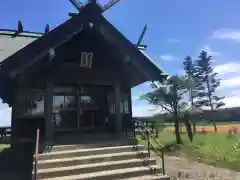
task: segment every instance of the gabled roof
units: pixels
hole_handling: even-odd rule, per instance
[[[57,27],[46,34],[41,33],[23,32],[17,35],[15,31],[0,30],[0,38],[2,38],[2,44],[3,52],[0,51],[0,83],[6,83],[6,77],[11,79],[33,64],[37,61],[41,60],[48,54],[50,49],[59,47],[64,43],[69,41],[76,35],[80,34],[83,28],[92,24],[96,30],[98,34],[102,36],[105,41],[124,55],[124,61],[129,62],[143,74],[145,78],[142,80],[149,81],[160,80],[164,78],[166,74],[163,73],[163,70],[156,66],[146,54],[142,51],[141,51],[117,30],[113,25],[109,23],[101,13],[102,11],[101,7],[94,3],[88,3],[78,15],[73,17]],[[0,86],[0,93],[1,91],[1,85]]]
[[[27,38],[23,36],[17,38],[22,39],[23,45],[20,46],[20,42],[13,46],[12,51],[10,47],[9,53],[5,53],[4,57],[7,57],[1,64],[2,70],[7,71],[11,70],[18,71],[17,69],[22,65],[30,61],[36,61],[36,59],[41,59],[41,57],[47,54],[50,48],[54,48],[67,41],[72,38],[75,34],[80,33],[81,26],[89,25],[90,22],[94,24],[95,28],[97,28],[100,34],[108,41],[114,46],[122,52],[131,62],[134,66],[138,68],[141,72],[145,74],[148,80],[156,80],[161,79],[162,70],[158,68],[140,51],[127,39],[111,24],[104,18],[101,14],[102,9],[94,3],[90,3],[84,7],[84,8],[79,14],[79,15],[72,18],[67,21],[51,31],[45,36],[39,35],[39,38],[35,41],[29,37]],[[15,50],[20,50],[15,53],[14,53]],[[12,53],[15,54],[10,55]],[[12,63],[15,61],[16,63]],[[21,47],[26,46],[23,48]]]
[[[18,32],[14,30],[0,29],[0,62],[1,62],[21,49],[43,35],[43,33],[25,32],[18,33]]]

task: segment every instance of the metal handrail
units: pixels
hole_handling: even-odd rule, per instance
[[[162,162],[162,172],[164,176],[165,174],[165,166],[164,151],[163,147],[159,142],[139,120],[135,119],[133,120],[134,126],[134,136],[136,139],[136,129],[138,129],[141,134],[147,139],[148,156],[150,157],[151,155],[151,147],[153,148],[157,155],[161,158]],[[154,144],[151,141],[152,138],[155,142],[156,145],[157,143],[158,148],[156,148]],[[137,124],[137,125],[135,124],[136,122]],[[158,151],[161,150],[160,152]]]
[[[34,179],[32,180],[37,180],[37,172],[38,168],[37,170],[38,161],[39,149],[39,142],[40,142],[39,138],[40,134],[40,130],[38,129],[37,128],[36,140],[36,144],[35,148],[36,146],[35,150],[34,163]]]

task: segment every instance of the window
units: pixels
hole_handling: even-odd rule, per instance
[[[127,115],[129,112],[129,107],[128,100],[124,100],[124,111]]]
[[[80,67],[91,68],[92,68],[93,53],[83,52],[81,54],[81,60]]]
[[[18,92],[16,99],[15,106],[16,110],[16,114],[17,116],[28,115],[33,115],[44,114],[44,93],[41,91],[33,91],[29,90],[31,91],[24,91]]]
[[[64,96],[56,95],[58,96],[53,96],[53,109],[71,108],[75,108],[76,106],[76,100],[75,96]]]
[[[120,107],[121,109],[121,113],[124,114],[128,114],[129,112],[129,107],[128,100],[122,100],[121,103]],[[115,104],[111,104],[110,107],[110,114],[115,114],[116,110],[115,108],[116,108]]]
[[[83,104],[93,104],[93,98],[92,100],[91,96],[81,96],[80,99],[80,103]]]

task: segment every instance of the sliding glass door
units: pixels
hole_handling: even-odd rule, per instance
[[[83,92],[82,88],[77,89],[69,88],[58,88],[53,97],[53,121],[57,130],[63,130],[86,129],[92,129],[104,126],[105,122],[105,103],[106,103],[104,94],[98,94],[97,87],[93,86],[87,89]]]
[[[77,98],[75,93],[56,93],[53,97],[53,121],[56,129],[61,130],[68,130],[77,129],[78,127],[78,119],[77,102]]]

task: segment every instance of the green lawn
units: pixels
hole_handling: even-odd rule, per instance
[[[180,148],[176,148],[176,150],[167,154],[172,155],[178,156],[183,155],[191,160],[195,160],[216,166],[228,168],[234,170],[240,171],[240,134],[231,135],[231,136],[227,133],[209,133],[205,134],[197,133],[194,138],[194,141],[191,143],[188,139],[187,135],[184,133],[182,137],[184,141],[184,146]],[[158,140],[162,145],[175,144],[175,136],[173,133],[164,131],[159,134]],[[144,140],[140,140],[140,144],[145,144]]]

